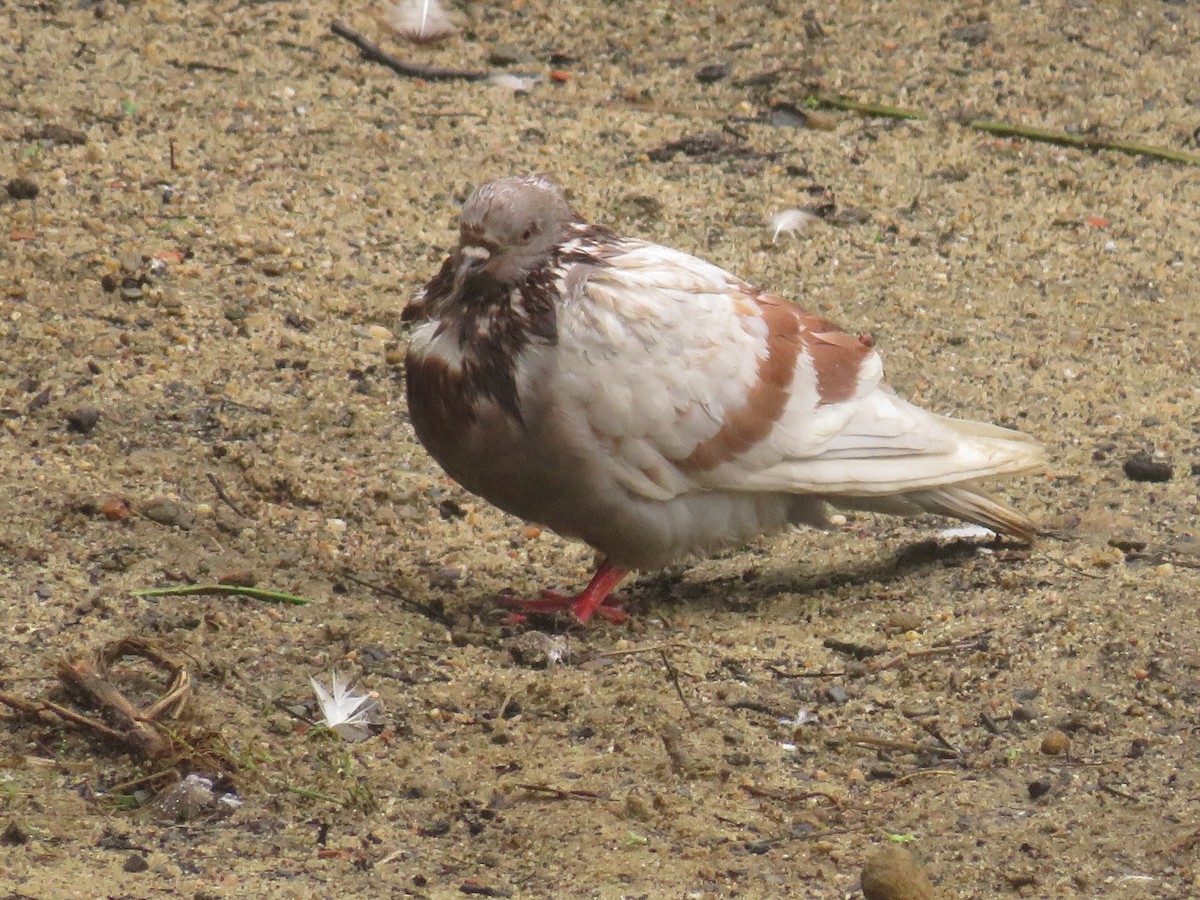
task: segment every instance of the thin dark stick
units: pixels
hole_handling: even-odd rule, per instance
[[[238,507],[226,492],[222,484],[215,474],[209,473],[208,478],[214,489],[219,499],[227,505],[242,518],[249,518],[245,512]]]
[[[432,605],[413,600],[387,585],[374,583],[356,575],[347,568],[339,569],[340,576],[356,584],[392,598],[398,601],[407,608],[441,624],[448,624],[448,620],[443,610]]]
[[[695,714],[691,708],[682,690],[678,674],[670,661],[665,649],[660,649],[659,654],[662,660],[679,698],[684,707],[693,718]]]
[[[492,76],[490,72],[478,70],[462,70],[423,65],[407,62],[387,53],[353,29],[338,21],[333,21],[330,26],[332,33],[350,42],[359,49],[364,59],[384,65],[399,75],[433,81],[463,80],[468,81],[486,81]]]

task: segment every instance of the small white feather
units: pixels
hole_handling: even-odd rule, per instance
[[[334,671],[332,678],[332,692],[310,676],[310,682],[314,690],[326,726],[345,740],[352,742],[361,742],[371,735],[368,726],[375,723],[382,706],[368,695],[355,693],[349,681]]]
[[[515,94],[528,94],[542,79],[536,75],[527,75],[512,73],[497,73],[489,76],[489,82],[494,85],[511,91]]]
[[[450,37],[458,31],[439,0],[400,0],[387,6],[379,20],[398,35],[416,43],[431,43]]]
[[[793,235],[807,228],[812,222],[816,221],[818,217],[803,209],[794,208],[780,211],[773,214],[768,221],[770,226],[773,230],[772,243],[776,242],[781,232],[789,235]]]

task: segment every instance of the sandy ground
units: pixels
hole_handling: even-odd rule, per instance
[[[1197,541],[1200,168],[991,136],[954,123],[965,113],[1200,152],[1200,8],[1181,2],[844,3],[806,20],[793,4],[479,3],[456,11],[465,30],[437,47],[414,47],[383,35],[365,4],[28,2],[0,4],[0,178],[33,181],[37,202],[0,195],[0,687],[19,698],[56,697],[55,667],[121,637],[143,638],[185,662],[195,691],[176,728],[179,756],[148,762],[53,722],[9,716],[0,741],[0,879],[7,897],[855,897],[864,859],[895,841],[912,850],[944,897],[1182,898],[1200,895],[1200,545]],[[553,639],[504,625],[495,595],[585,580],[591,552],[503,516],[448,481],[413,440],[403,399],[401,307],[451,246],[458,202],[482,179],[531,169],[551,172],[592,219],[705,256],[876,339],[898,391],[931,408],[1017,426],[1046,443],[1051,472],[1010,485],[1008,497],[1067,533],[1032,547],[930,542],[944,522],[855,517],[832,533],[792,533],[627,584],[630,625],[532,623]],[[337,18],[418,63],[564,73],[522,97],[496,84],[402,79],[328,33]],[[336,668],[378,695],[386,714],[370,740],[350,745],[303,721],[315,715],[308,678]],[[814,80],[832,92],[924,110],[932,119],[907,123],[831,112],[832,131],[753,122],[775,98],[802,104]],[[164,811],[152,791],[193,769],[220,775],[241,806]],[[228,596],[134,597],[131,590],[220,579],[306,596],[307,607]],[[822,207],[826,221],[772,244],[763,217],[802,204]],[[725,124],[731,153],[668,157],[655,148]],[[1174,467],[1165,483],[1131,481],[1122,464],[1140,452]],[[564,659],[547,669],[513,642],[556,641]],[[706,85],[695,72],[724,62],[729,76]],[[144,664],[123,683],[152,687]]]

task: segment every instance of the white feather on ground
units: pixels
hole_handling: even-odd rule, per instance
[[[415,43],[430,43],[445,39],[456,33],[458,29],[451,20],[439,0],[400,0],[385,7],[383,13],[379,18],[381,23],[398,35]]]
[[[772,237],[772,243],[776,242],[781,232],[790,235],[794,235],[808,227],[813,222],[817,221],[819,217],[803,209],[794,208],[780,211],[773,214],[769,217],[768,222],[773,232]]]

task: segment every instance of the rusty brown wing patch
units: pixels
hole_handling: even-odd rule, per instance
[[[869,335],[850,335],[824,319],[801,312],[802,328],[802,340],[812,359],[817,382],[817,390],[821,405],[851,400],[857,390],[859,375],[863,362],[872,352],[873,341]]]
[[[768,326],[767,353],[759,362],[756,382],[748,393],[744,405],[727,414],[723,425],[715,435],[697,445],[689,456],[677,464],[683,471],[706,471],[732,460],[765,439],[786,408],[798,358],[805,338],[801,324],[801,310],[783,301],[755,300],[759,314]]]

